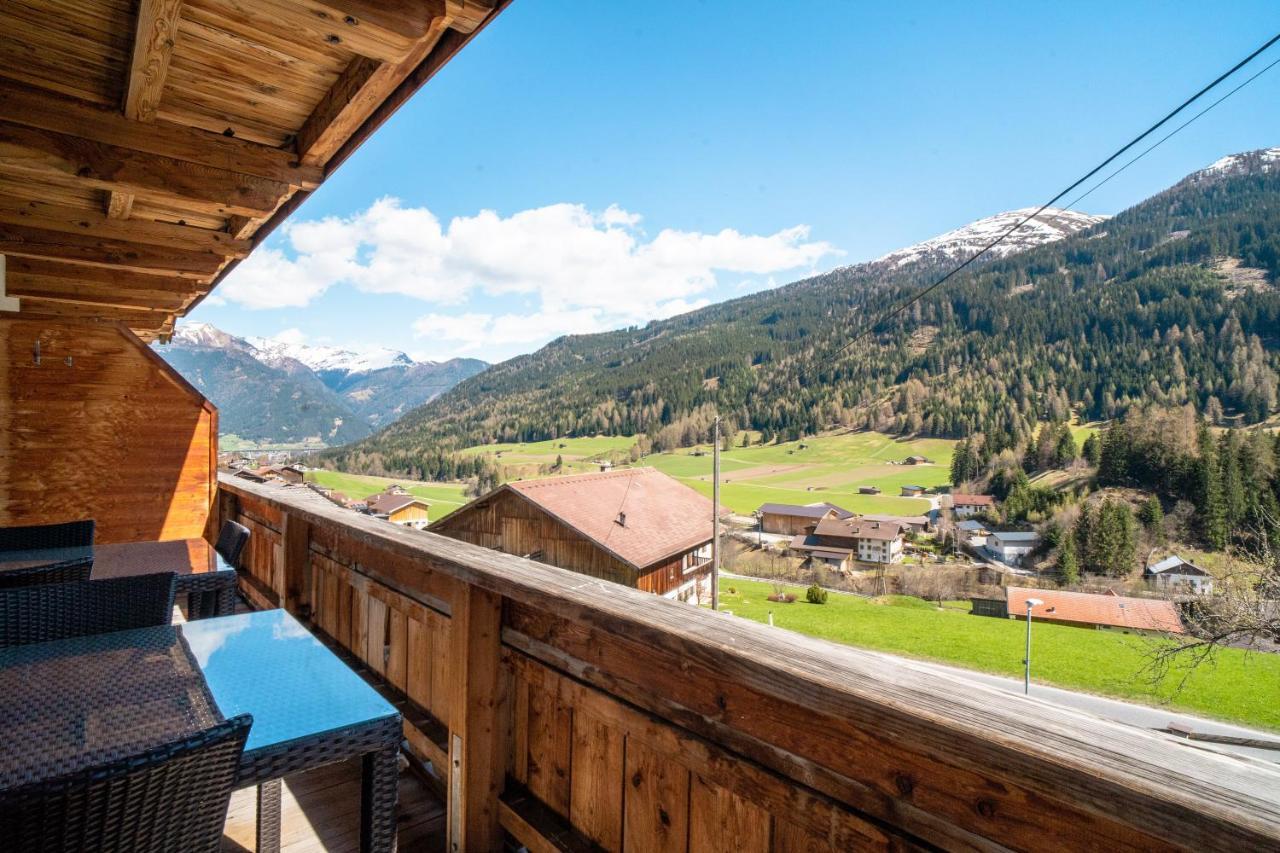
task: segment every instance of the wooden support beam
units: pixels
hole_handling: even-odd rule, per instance
[[[17,201],[0,196],[0,225],[23,225],[50,231],[144,244],[185,251],[206,252],[225,257],[246,257],[251,248],[250,243],[223,232],[172,223],[138,219],[123,223],[109,215],[40,201]]]
[[[68,288],[64,285],[21,281],[13,281],[8,288],[10,295],[61,303],[87,306],[97,306],[130,310],[156,310],[164,312],[179,311],[190,298],[175,294],[103,290],[84,286]]]
[[[281,594],[282,606],[291,612],[309,616],[312,596],[311,583],[312,576],[310,554],[310,524],[301,518],[285,512],[282,516],[282,575],[283,589],[276,591]]]
[[[317,167],[301,165],[294,152],[221,135],[160,120],[145,125],[128,119],[115,110],[0,78],[0,119],[44,130],[67,134],[81,139],[205,166],[307,189],[315,189],[323,178],[323,171]]]
[[[500,851],[502,838],[499,827],[498,804],[505,776],[506,741],[509,732],[505,716],[509,677],[501,662],[501,597],[474,586],[462,585],[451,603],[449,655],[450,689],[450,713],[447,820],[448,853]]]
[[[8,283],[21,286],[25,283],[33,287],[59,285],[72,288],[82,287],[130,292],[186,295],[195,290],[206,286],[196,280],[171,275],[153,274],[115,268],[83,265],[50,259],[13,256],[7,259]]]
[[[252,215],[272,212],[290,189],[287,184],[90,140],[64,133],[39,129],[7,121],[0,121],[0,174],[29,178],[73,180],[97,189],[182,199],[193,208],[228,214],[236,213]]]
[[[132,270],[165,272],[193,278],[208,278],[217,272],[225,260],[222,256],[208,252],[193,252],[99,237],[88,234],[74,234],[19,225],[2,224],[0,228],[0,253],[27,257],[57,259],[77,263]]]
[[[380,61],[362,56],[355,57],[314,109],[297,134],[297,151],[303,162],[317,165],[326,163],[343,144],[428,55],[448,29],[450,19],[442,14],[431,19],[429,25],[411,45],[407,53],[394,62]]]
[[[141,0],[137,14],[131,63],[123,108],[125,117],[131,120],[148,123],[155,120],[172,53],[177,37],[177,20],[183,0]],[[111,191],[107,204],[107,212],[110,217],[118,219],[129,219],[134,196],[121,191]]]

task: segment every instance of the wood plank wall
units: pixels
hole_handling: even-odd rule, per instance
[[[216,485],[217,410],[124,326],[26,315],[0,316],[0,524],[50,523],[87,518],[95,518],[97,541],[105,543],[197,537],[203,535]]]
[[[1200,752],[1141,731],[932,673],[888,666],[883,657],[716,615],[620,587],[611,597],[583,587],[577,575],[343,511],[306,489],[223,478],[218,515],[238,519],[254,530],[242,589],[261,606],[288,606],[367,665],[400,700],[409,748],[441,773],[441,789],[457,793],[449,809],[449,850],[497,850],[504,834],[532,851],[800,851],[949,849],[1280,850],[1280,771],[1269,765]]]

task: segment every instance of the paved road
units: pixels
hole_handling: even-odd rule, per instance
[[[1034,667],[1030,695],[1034,698],[1067,707],[1082,710],[1115,721],[1150,730],[1164,730],[1171,722],[1198,732],[1271,741],[1280,745],[1280,733],[1260,730],[1210,720],[1184,713],[1052,687],[1034,683]],[[1024,685],[1021,680],[988,674],[951,666],[912,660],[912,665],[938,670],[952,676],[968,679],[1019,695],[1023,694]],[[1179,740],[1191,747],[1245,755],[1280,765],[1280,749],[1261,749],[1243,746]]]

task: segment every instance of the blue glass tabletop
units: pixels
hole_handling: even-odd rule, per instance
[[[196,620],[182,625],[182,632],[202,671],[220,711],[228,718],[245,712],[253,715],[254,720],[245,749],[249,751],[271,746],[397,715],[398,711],[284,610],[269,610]]]

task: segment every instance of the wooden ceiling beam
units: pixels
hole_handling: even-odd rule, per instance
[[[0,119],[38,129],[66,134],[87,140],[312,190],[323,180],[323,170],[315,166],[301,165],[295,151],[277,148],[164,121],[143,124],[127,119],[118,111],[12,81],[0,78]]]
[[[9,288],[10,294],[24,299],[38,299],[68,304],[90,305],[135,310],[148,310],[170,312],[181,310],[190,299],[180,295],[145,292],[113,291],[83,287],[76,288],[54,285],[19,282]]]
[[[0,225],[0,254],[61,260],[67,262],[133,270],[154,270],[192,278],[207,278],[215,274],[225,262],[224,257],[207,252],[191,252],[117,240],[98,238],[91,235],[71,234],[26,226]]]
[[[384,62],[361,56],[355,57],[313,110],[297,134],[296,149],[303,164],[324,165],[403,81],[422,63],[449,28],[452,19],[442,13],[433,19],[402,57],[397,62]]]
[[[216,6],[234,6],[234,14],[239,22],[267,32],[288,33],[289,40],[330,52],[336,48],[384,62],[396,62],[411,46],[424,29],[413,25],[415,21],[425,21],[433,8],[444,5],[438,1],[424,2],[412,0],[366,0],[255,0],[251,4],[229,0],[212,0]]]
[[[118,190],[142,195],[157,194],[163,197],[177,197],[197,204],[199,209],[223,213],[252,215],[272,212],[290,189],[286,184],[96,141],[69,134],[40,129],[8,121],[0,121],[0,173],[31,178],[72,178],[94,188],[110,191]]]
[[[70,288],[81,286],[167,294],[186,294],[198,289],[207,291],[207,286],[198,280],[165,274],[82,265],[54,259],[13,256],[6,260],[8,282],[24,282],[34,287],[55,286]]]
[[[0,225],[28,226],[50,231],[138,243],[191,252],[205,252],[226,257],[246,257],[252,244],[226,233],[179,224],[132,218],[128,223],[101,213],[38,201],[17,201],[0,196]]]
[[[123,108],[124,116],[132,121],[151,122],[155,120],[177,34],[177,21],[183,0],[141,0],[137,14],[131,63]],[[110,218],[128,219],[132,209],[133,195],[119,191],[110,191],[105,210]]]

